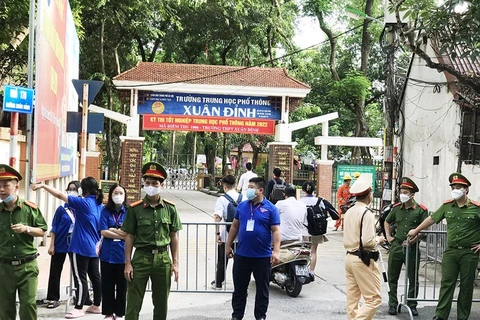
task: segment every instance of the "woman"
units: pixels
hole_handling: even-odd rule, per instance
[[[47,308],[57,308],[60,304],[60,281],[64,263],[68,250],[71,235],[75,221],[75,217],[74,210],[66,203],[58,207],[54,215],[52,223],[52,228],[50,232],[51,238],[48,254],[51,255],[51,260],[48,287],[46,301],[47,299]],[[78,197],[78,190],[80,186],[80,181],[72,181],[68,184],[66,192],[69,195]]]
[[[328,239],[325,234],[320,235],[309,235],[311,243],[311,253],[312,251],[310,266],[310,276],[313,280],[315,275],[315,270],[317,259],[317,254],[318,244],[328,241]],[[308,181],[303,184],[302,189],[307,195],[301,199],[307,206],[315,206],[317,203],[319,198],[314,195],[315,187],[314,182]],[[319,206],[323,209],[335,220],[339,219],[338,213],[332,205],[331,203],[324,199],[323,199]]]
[[[82,191],[82,197],[68,196],[61,191],[44,184],[32,185],[32,190],[36,190],[42,188],[55,197],[67,203],[76,213],[75,220],[75,226],[72,235],[68,251],[76,289],[76,298],[75,308],[66,314],[65,318],[70,319],[78,318],[84,316],[83,307],[88,296],[88,290],[87,273],[92,283],[94,298],[94,304],[87,308],[85,312],[100,314],[101,292],[101,283],[99,269],[99,259],[96,253],[95,247],[100,238],[98,229],[100,213],[103,208],[103,192],[98,187],[97,181],[91,177],[83,178],[80,184]]]
[[[124,240],[126,233],[121,230],[127,211],[127,206],[125,201],[126,195],[125,189],[120,184],[113,184],[109,190],[109,195],[107,204],[101,213],[100,223],[99,228],[102,236],[104,237],[100,251],[102,287],[102,314],[106,316],[104,319],[115,320],[123,319],[125,312],[127,281],[124,276],[125,261]]]

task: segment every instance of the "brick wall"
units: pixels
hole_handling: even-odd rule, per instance
[[[323,197],[328,201],[332,203],[332,183],[333,165],[333,161],[319,161],[317,165],[317,184],[316,188],[317,192],[317,195]]]
[[[87,156],[86,159],[86,166],[85,171],[86,177],[92,177],[99,181],[101,177],[101,169],[100,171],[101,166],[101,162],[100,155],[96,156]]]

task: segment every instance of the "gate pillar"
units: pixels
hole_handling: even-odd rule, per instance
[[[331,203],[334,195],[332,195],[333,171],[333,165],[334,161],[330,160],[317,160],[317,184],[316,188],[317,192],[317,196],[324,198]]]
[[[277,167],[281,169],[283,178],[287,184],[293,182],[293,162],[294,148],[297,143],[295,142],[273,142],[268,144],[269,150],[269,159],[268,178],[267,182],[272,179],[273,175],[273,169]]]

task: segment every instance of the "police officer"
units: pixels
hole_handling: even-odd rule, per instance
[[[16,319],[16,308],[15,301],[17,290],[20,304],[19,315],[21,320],[37,320],[36,297],[39,271],[36,259],[38,255],[34,242],[34,237],[42,237],[47,229],[47,225],[38,207],[33,203],[20,198],[16,195],[19,188],[19,183],[22,179],[21,174],[8,165],[0,164],[0,198],[2,202],[0,206],[0,277],[2,284],[0,288],[0,319]]]
[[[377,262],[379,255],[376,244],[384,242],[385,239],[381,236],[376,236],[375,223],[375,216],[368,206],[371,202],[373,198],[372,189],[372,179],[370,175],[362,174],[349,191],[356,197],[356,204],[346,212],[344,222],[346,231],[344,235],[344,246],[347,251],[345,263],[347,299],[347,315],[349,320],[356,319],[373,319],[376,312],[382,301],[381,290],[381,277]],[[364,303],[360,307],[359,302],[362,295],[364,299]]]
[[[165,169],[159,164],[155,162],[149,162],[143,166],[142,171],[146,195],[143,200],[132,203],[127,213],[122,230],[127,233],[125,240],[125,267],[124,274],[128,282],[126,316],[126,320],[138,320],[147,283],[151,278],[152,292],[152,298],[154,306],[154,320],[165,320],[167,316],[167,306],[172,274],[174,275],[174,280],[178,281],[178,244],[177,231],[182,229],[181,221],[174,204],[160,196],[161,189],[167,176]],[[134,245],[136,249],[133,258],[131,258]],[[170,247],[172,262],[169,257],[168,247]]]
[[[416,202],[413,197],[419,190],[414,181],[407,177],[402,177],[400,187],[400,202],[394,205],[392,210],[387,216],[384,224],[388,242],[391,244],[389,253],[388,266],[389,300],[389,308],[388,313],[396,316],[398,303],[397,294],[397,289],[398,281],[402,266],[405,262],[405,245],[412,245],[409,249],[408,277],[409,281],[409,285],[408,298],[416,298],[418,291],[418,270],[420,261],[417,250],[417,246],[413,245],[416,241],[411,241],[407,244],[407,234],[410,229],[415,228],[428,217],[428,212],[425,206]],[[407,301],[413,315],[417,316],[418,314],[416,301]],[[390,227],[396,223],[396,231],[393,236]]]
[[[419,232],[434,224],[446,219],[447,223],[447,246],[442,257],[442,278],[438,304],[435,313],[434,320],[444,320],[448,319],[458,275],[460,272],[460,290],[457,305],[457,320],[464,320],[469,318],[472,303],[473,289],[480,248],[480,203],[467,198],[471,183],[466,177],[458,173],[452,173],[449,177],[452,199],[445,201],[437,210],[416,228],[409,231],[408,235],[415,238]]]

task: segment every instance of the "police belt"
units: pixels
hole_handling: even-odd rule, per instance
[[[7,264],[15,266],[18,266],[32,261],[36,259],[39,255],[39,253],[37,253],[33,255],[22,259],[8,259],[0,258],[0,263]]]
[[[373,251],[371,252],[364,252],[364,254],[368,255],[370,259],[374,259],[372,260],[377,261],[379,258],[379,252],[377,251]],[[356,256],[361,257],[360,251],[355,251],[351,252],[347,251],[347,254],[355,255]]]
[[[152,254],[156,254],[163,253],[167,251],[167,247],[165,246],[163,247],[144,247],[136,248],[138,251]]]

